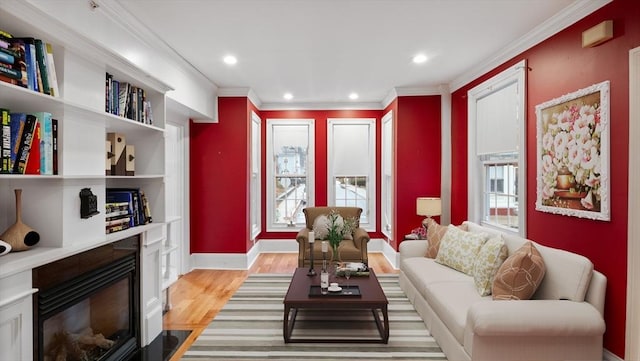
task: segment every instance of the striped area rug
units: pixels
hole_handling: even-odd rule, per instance
[[[189,361],[218,360],[338,360],[342,359],[355,360],[446,360],[445,356],[400,288],[397,275],[377,275],[389,302],[390,338],[388,344],[368,343],[293,343],[285,344],[283,338],[283,300],[292,275],[252,274],[248,278],[184,355],[182,360]],[[300,310],[297,317],[293,337],[300,336],[318,338],[327,337],[379,337],[371,312],[366,310],[361,313],[352,311],[342,314],[339,321],[326,321],[326,317],[316,311]]]

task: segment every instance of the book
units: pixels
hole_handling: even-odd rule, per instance
[[[12,79],[11,83],[23,87],[28,88],[28,77],[26,65],[26,60],[25,45],[23,41],[16,40],[12,39],[8,39],[9,45],[8,49],[12,51],[15,55],[15,59],[13,65],[9,68],[13,69],[21,75],[21,79]]]
[[[352,276],[368,276],[370,273],[368,266],[366,264],[359,262],[343,262],[337,265],[336,272],[336,276],[340,277],[345,276],[346,271],[350,271]]]
[[[118,115],[122,117],[126,116],[129,105],[129,94],[131,90],[130,84],[126,82],[120,82],[119,88],[118,99]]]
[[[50,95],[57,97],[59,96],[59,91],[56,71],[55,68],[55,64],[53,54],[53,49],[51,43],[45,43],[47,68],[48,78],[50,89]]]
[[[0,139],[1,143],[0,148],[0,173],[11,173],[11,136],[10,115],[10,111],[7,109],[0,109]]]
[[[124,224],[129,224],[131,216],[125,216],[123,217],[110,220],[106,220],[105,223],[106,226],[112,226]]]
[[[134,210],[134,197],[132,192],[108,188],[106,191],[106,196],[105,201],[108,203],[118,203],[127,202],[128,213],[132,216],[129,222],[129,226],[133,227],[138,225],[136,219],[136,213]]]
[[[26,164],[24,174],[37,175],[41,174],[41,150],[40,146],[41,140],[41,123],[40,119],[36,117],[37,119],[32,139],[30,148],[29,153],[26,159]]]
[[[41,87],[41,92],[47,94],[51,94],[49,82],[48,77],[47,63],[46,58],[46,50],[44,42],[40,39],[35,39],[36,58],[42,86]]]
[[[21,38],[13,38],[12,40],[15,44],[19,44],[20,47],[24,49],[25,59],[27,78],[27,85],[28,89],[35,91],[39,91],[38,87],[37,76],[37,69],[36,71],[37,64],[35,50],[34,38],[26,37]]]
[[[142,202],[142,208],[143,208],[145,224],[151,223],[152,222],[152,218],[151,214],[150,207],[148,200],[144,192],[141,189],[140,194],[140,195]]]
[[[38,112],[34,114],[39,120],[41,141],[40,144],[40,174],[47,175],[53,175],[53,144],[52,121],[52,114],[47,112]]]
[[[52,169],[53,175],[58,175],[58,120],[54,118],[52,118],[52,153],[53,151],[52,158]]]
[[[108,234],[116,232],[123,230],[125,230],[131,227],[129,223],[122,223],[122,224],[106,226],[106,233]]]
[[[11,151],[10,157],[11,169],[12,174],[13,172],[15,162],[16,164],[16,159],[20,144],[20,141],[26,120],[26,113],[10,113],[10,119],[11,137],[10,141]]]
[[[1,63],[0,64],[0,75],[2,75],[10,79],[18,81],[22,79],[22,72],[7,64]],[[16,83],[13,84],[17,84],[17,82]]]
[[[140,225],[147,224],[151,222],[151,220],[146,218],[145,213],[143,200],[142,196],[143,192],[138,188],[108,188],[106,192],[110,194],[117,193],[126,193],[130,195],[130,200],[132,207],[132,214],[133,222],[135,226]],[[109,197],[107,197],[107,201],[109,201]]]
[[[0,46],[0,62],[4,63],[5,64],[13,65],[15,62],[17,57],[18,57],[16,53],[12,50]]]
[[[32,145],[35,130],[37,123],[37,118],[33,115],[27,114],[20,140],[18,150],[16,154],[16,158],[13,167],[13,173],[18,174],[24,174],[26,169],[27,164]]]
[[[111,88],[112,80],[112,75],[107,72],[106,74],[105,81],[105,112],[110,113],[111,105],[111,96],[112,86]]]

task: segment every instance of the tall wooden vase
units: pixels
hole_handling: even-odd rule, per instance
[[[15,189],[16,209],[16,222],[12,225],[0,235],[0,239],[7,243],[11,246],[11,251],[22,251],[27,250],[39,242],[40,238],[39,234],[31,228],[22,222],[21,215],[21,197],[22,189]]]

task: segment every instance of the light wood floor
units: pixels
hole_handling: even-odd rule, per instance
[[[198,269],[182,276],[170,289],[171,310],[164,315],[163,326],[165,330],[192,330],[191,334],[185,342],[176,352],[170,361],[178,361],[202,331],[213,319],[244,281],[249,274],[256,273],[285,273],[292,274],[297,266],[297,253],[268,253],[260,255],[256,261],[248,271],[215,270],[206,270]],[[377,274],[397,272],[381,253],[370,253],[369,258],[369,265]]]

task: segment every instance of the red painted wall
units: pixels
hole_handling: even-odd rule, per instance
[[[398,96],[395,118],[395,131],[396,195],[395,199],[396,207],[396,224],[395,241],[398,245],[405,235],[410,233],[412,229],[420,226],[424,217],[416,215],[416,197],[439,197],[441,188],[441,96]]]
[[[579,253],[591,259],[597,270],[605,274],[608,279],[605,312],[606,329],[604,347],[622,358],[625,351],[625,337],[628,201],[627,203],[629,149],[628,144],[629,114],[628,50],[640,45],[640,8],[634,0],[615,0],[572,26],[453,93],[452,100],[452,138],[453,150],[452,197],[452,222],[457,223],[465,219],[467,214],[466,153],[467,91],[478,84],[522,59],[527,59],[530,70],[527,75],[527,198],[527,237],[543,244]],[[610,158],[611,222],[595,221],[535,211],[536,187],[536,121],[535,106],[543,102],[605,80],[610,80]],[[605,20],[614,20],[614,39],[593,48],[581,48],[581,33]]]
[[[191,253],[245,253],[250,246],[247,242],[249,238],[249,184],[248,180],[250,163],[250,121],[248,101],[246,97],[225,97],[218,100],[220,123],[190,123],[190,201]]]

